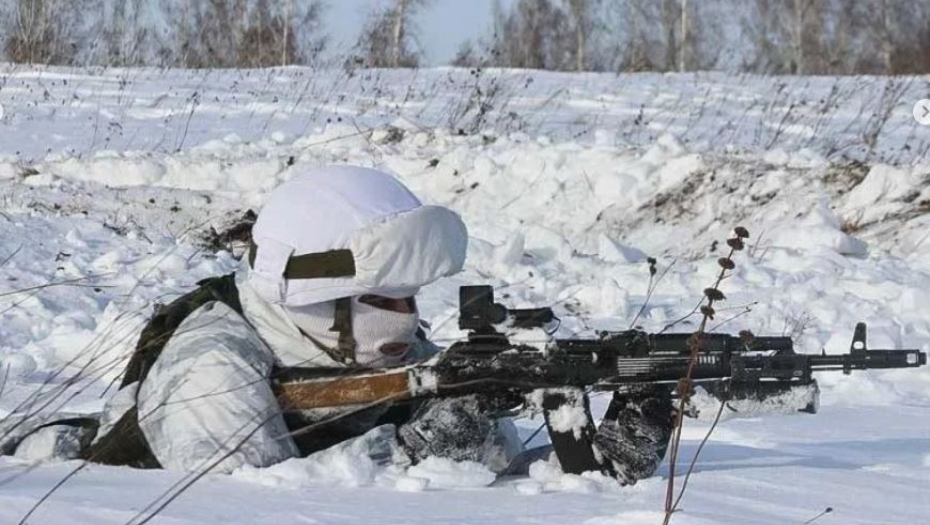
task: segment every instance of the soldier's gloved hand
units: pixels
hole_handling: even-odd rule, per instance
[[[495,417],[495,413],[500,412],[498,404],[512,406],[506,399],[473,394],[458,397],[430,399],[421,405],[410,420],[398,428],[398,438],[407,453],[415,463],[423,460],[432,455],[458,461],[476,461],[496,472],[504,470],[515,455],[522,451],[522,444],[512,423],[508,419]]]
[[[673,408],[668,387],[647,387],[631,392],[615,393],[601,422],[595,427],[587,394],[581,389],[555,389],[541,392],[541,407],[545,415],[551,443],[563,471],[569,473],[579,473],[595,470],[614,477],[624,484],[632,484],[653,474],[664,457],[671,434]]]
[[[594,444],[605,460],[610,462],[618,480],[625,484],[632,484],[639,480],[652,476],[663,460],[668,446],[673,423],[672,416],[673,406],[668,389],[659,387],[635,393],[615,394],[594,436]]]

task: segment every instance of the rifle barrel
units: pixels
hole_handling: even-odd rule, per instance
[[[913,368],[925,365],[927,361],[926,354],[917,350],[874,350],[854,351],[847,354],[833,355],[813,355],[809,356],[811,368],[815,371],[842,370],[847,373],[852,370],[879,369]]]

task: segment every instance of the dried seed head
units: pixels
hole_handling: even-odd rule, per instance
[[[722,268],[726,270],[733,270],[735,267],[735,263],[729,258],[718,258],[718,265]]]
[[[703,290],[705,296],[712,301],[725,301],[725,296],[719,289],[715,288],[707,288]]]
[[[751,237],[748,231],[748,230],[741,226],[737,226],[734,230],[735,235],[742,239]]]
[[[650,266],[654,266],[657,264],[657,260],[653,257],[647,257],[647,262]]]
[[[727,244],[733,249],[737,251],[740,251],[744,249],[744,244],[740,237],[735,237],[727,240]]]
[[[703,306],[702,306],[700,310],[702,314],[712,320],[714,319],[715,311],[711,306],[705,305]]]

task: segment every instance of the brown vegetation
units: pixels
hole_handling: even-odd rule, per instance
[[[571,71],[601,71],[622,72],[720,70],[766,74],[873,74],[896,75],[930,73],[930,4],[914,0],[515,0],[506,5],[495,1],[485,37],[466,40],[450,63],[464,67],[500,67]],[[0,41],[5,61],[63,65],[207,67],[260,67],[319,63],[327,39],[322,25],[326,0],[205,0],[174,2],[155,0],[0,0]],[[420,66],[423,48],[417,42],[416,18],[433,3],[428,0],[372,0],[370,13],[346,65],[391,68]]]

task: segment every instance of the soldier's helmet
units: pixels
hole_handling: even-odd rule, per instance
[[[399,298],[413,296],[420,287],[461,270],[465,257],[468,237],[465,225],[455,212],[440,206],[423,205],[397,178],[377,170],[353,166],[329,166],[303,170],[275,189],[259,214],[252,233],[253,242],[249,255],[248,284],[266,301],[289,306],[298,306],[328,301],[342,297],[370,294]]]

